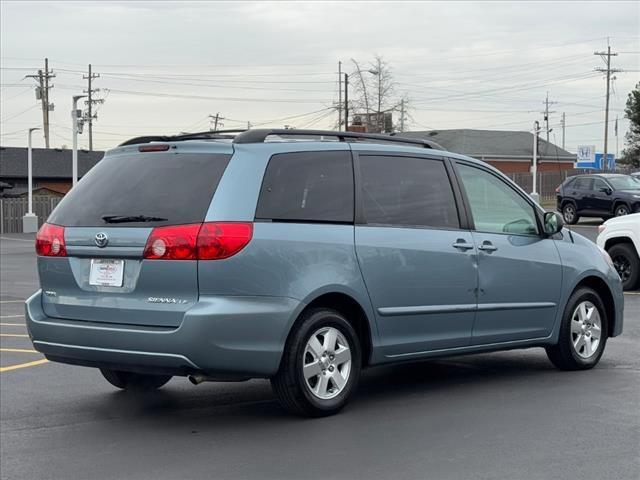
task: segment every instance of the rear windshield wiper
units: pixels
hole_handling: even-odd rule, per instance
[[[154,222],[167,221],[168,219],[160,217],[149,216],[143,215],[105,215],[101,217],[106,223],[118,223],[141,222]]]

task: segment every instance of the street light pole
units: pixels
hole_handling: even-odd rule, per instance
[[[82,98],[86,97],[86,95],[77,95],[72,97],[73,99],[72,106],[72,110],[71,114],[72,118],[73,145],[72,152],[72,189],[77,184],[78,172],[78,165],[77,140],[79,123],[82,122],[81,115],[78,115],[77,104],[78,100]]]
[[[33,178],[32,155],[32,132],[41,128],[35,127],[33,128],[29,128],[28,133],[28,211],[23,218],[23,233],[33,233],[37,231],[38,227],[38,221],[37,217],[33,212]]]
[[[537,165],[538,161],[537,158],[538,154],[537,150],[538,142],[538,137],[540,129],[538,120],[534,122],[533,139],[533,162],[532,167],[533,185],[532,192],[529,196],[537,203],[539,203],[539,195],[537,191]]]

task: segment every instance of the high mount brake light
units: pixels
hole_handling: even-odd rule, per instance
[[[143,255],[144,259],[163,260],[214,260],[228,258],[234,255],[244,248],[251,240],[253,227],[252,223],[230,222],[209,222],[201,224],[194,224],[158,227],[154,228],[147,241]]]
[[[43,256],[66,257],[67,253],[64,237],[64,227],[56,225],[45,223],[39,230],[36,236],[36,241],[35,246],[37,255]]]
[[[151,144],[147,145],[139,146],[138,151],[141,152],[157,152],[168,151],[170,147],[170,145],[166,144]]]

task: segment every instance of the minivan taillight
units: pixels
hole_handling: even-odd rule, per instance
[[[143,255],[144,259],[165,260],[214,260],[227,258],[233,256],[245,247],[251,239],[253,227],[252,223],[230,222],[209,222],[201,224],[194,224],[160,227],[154,228],[147,241]]]
[[[561,186],[559,186],[555,189],[555,193],[560,193],[561,189]]]
[[[35,246],[37,255],[42,256],[66,257],[67,253],[64,237],[64,227],[56,225],[45,223],[39,230],[36,236],[36,242]]]
[[[204,223],[199,233],[197,242],[198,258],[202,260],[211,260],[228,258],[234,255],[244,248],[251,241],[253,227],[252,223],[220,222],[212,222],[208,223]]]

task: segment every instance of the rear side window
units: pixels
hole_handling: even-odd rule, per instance
[[[576,179],[572,185],[572,187],[576,189],[587,190],[591,190],[592,188],[593,183],[593,179],[588,177],[581,177],[577,179]]]
[[[263,181],[256,211],[256,218],[285,221],[344,223],[353,223],[354,215],[354,186],[352,162],[350,153],[346,151],[323,152],[299,152],[273,155],[268,164]]]
[[[359,157],[362,180],[362,200],[366,222],[372,224],[407,226],[418,226],[456,229],[460,227],[453,191],[443,161],[423,158],[368,155]]]
[[[164,221],[122,223],[118,226],[151,226],[203,222],[214,193],[231,156],[224,154],[181,154],[154,152],[128,155],[106,155],[65,197],[49,218],[50,223],[66,226],[102,226],[109,225],[101,218],[106,215],[129,216],[141,215],[168,219]]]

